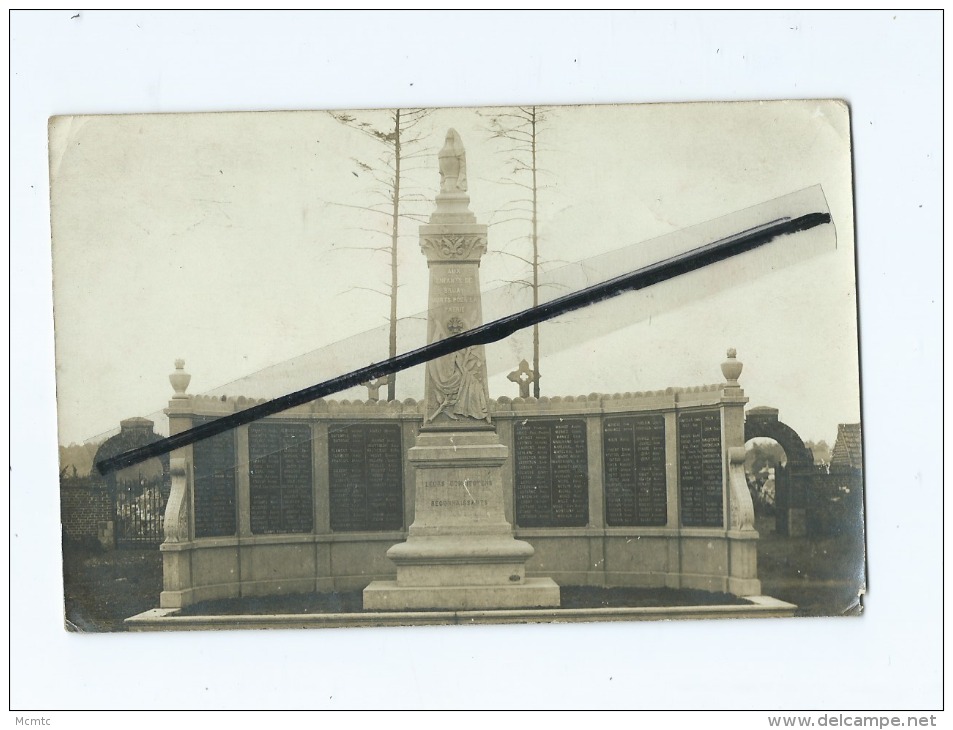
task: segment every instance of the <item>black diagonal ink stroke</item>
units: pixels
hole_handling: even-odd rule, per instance
[[[390,374],[399,372],[464,348],[496,342],[522,329],[597,303],[626,292],[643,289],[758,248],[781,236],[802,232],[831,222],[830,213],[815,212],[795,218],[781,218],[657,262],[628,273],[405,353],[203,424],[169,437],[97,462],[95,467],[104,475],[292,408]]]

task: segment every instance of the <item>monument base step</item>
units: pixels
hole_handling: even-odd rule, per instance
[[[223,615],[180,616],[175,608],[152,609],[125,620],[126,629],[133,631],[321,628],[367,626],[407,626],[465,624],[530,623],[560,623],[606,621],[687,620],[713,618],[769,618],[790,617],[795,614],[796,606],[767,596],[747,596],[751,604],[739,605],[559,609],[548,608],[457,611],[389,611],[316,614]]]
[[[452,565],[515,564],[521,566],[535,554],[534,548],[527,542],[513,538],[511,528],[497,535],[479,535],[461,534],[459,530],[447,535],[429,536],[421,537],[413,534],[404,542],[393,545],[386,553],[387,557],[398,566]],[[461,581],[462,586],[470,581]]]
[[[550,578],[530,578],[519,584],[487,586],[398,586],[397,581],[373,581],[363,592],[363,610],[376,610],[391,611],[431,609],[468,610],[559,607],[560,603],[559,586]]]

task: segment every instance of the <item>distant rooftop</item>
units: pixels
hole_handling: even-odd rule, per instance
[[[831,455],[831,468],[837,467],[863,470],[862,436],[860,423],[853,424],[839,424],[838,433]]]

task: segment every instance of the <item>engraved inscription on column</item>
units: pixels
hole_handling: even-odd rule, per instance
[[[333,423],[329,424],[328,449],[330,501],[330,522],[332,531],[374,531],[397,530],[403,528],[403,498],[401,429],[399,424],[355,423]]]
[[[263,422],[249,425],[250,491],[251,530],[253,534],[310,532],[313,528],[313,499],[310,425],[305,424],[273,423]]]
[[[193,447],[194,491],[194,521],[196,538],[236,535],[237,526],[236,503],[236,474],[235,431],[229,430],[215,436],[196,442]],[[217,419],[195,417],[192,424],[196,426]]]
[[[605,418],[603,430],[603,454],[605,470],[606,522],[608,526],[664,526],[667,522],[667,500],[664,415],[646,415],[626,417]]]
[[[722,527],[724,523],[724,471],[722,458],[721,419],[720,411],[680,413],[678,419],[679,477],[681,501],[681,524],[688,527]]]
[[[588,471],[586,425],[583,419],[567,420],[534,420],[516,423],[514,438],[515,464],[516,524],[522,527],[586,526],[588,522]]]

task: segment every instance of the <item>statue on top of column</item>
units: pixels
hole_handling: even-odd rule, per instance
[[[447,132],[444,145],[438,154],[440,177],[441,175],[440,192],[444,194],[467,192],[466,155],[462,141],[455,129],[451,128]]]

